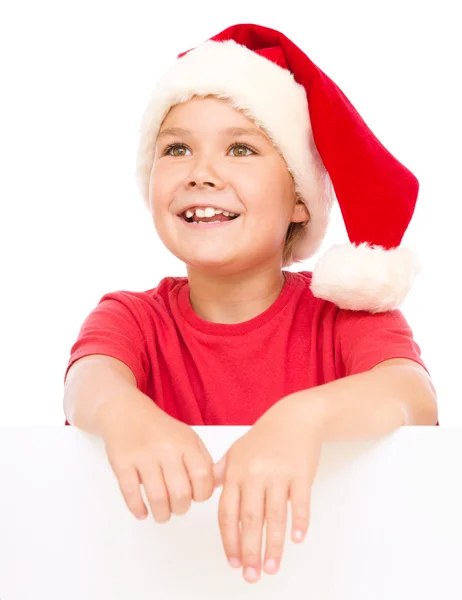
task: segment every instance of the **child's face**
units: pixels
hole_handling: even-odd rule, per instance
[[[274,264],[280,268],[285,237],[291,220],[302,221],[307,218],[307,210],[294,210],[296,205],[294,184],[284,160],[263,131],[226,101],[212,97],[196,98],[172,108],[162,124],[156,143],[155,154],[150,183],[150,201],[155,227],[163,243],[179,259],[195,269],[226,273],[238,272],[248,268]],[[199,203],[240,214],[238,218],[223,226],[193,229],[194,225],[188,225],[179,213]],[[247,129],[247,133],[223,130]]]

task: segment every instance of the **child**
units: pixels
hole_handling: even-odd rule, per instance
[[[417,258],[400,244],[414,211],[418,190],[418,180],[380,144],[340,89],[296,46],[280,32],[255,25],[235,25],[179,58],[157,85],[143,117],[137,161],[137,177],[146,207],[151,211],[157,233],[166,247],[186,265],[187,277],[168,277],[146,292],[117,291],[104,295],[86,320],[72,349],[65,377],[65,422],[102,436],[128,508],[140,518],[147,516],[139,485],[144,485],[154,519],[161,523],[188,510],[191,500],[204,501],[222,484],[218,521],[226,555],[231,565],[243,568],[246,581],[256,582],[261,574],[262,529],[266,520],[265,572],[274,574],[280,566],[289,498],[292,506],[292,540],[301,542],[308,528],[310,494],[322,443],[327,440],[381,436],[405,425],[437,425],[436,393],[409,326],[399,309],[419,269]],[[190,425],[252,425],[251,429],[232,446],[217,465]],[[351,244],[330,248],[311,271],[290,272],[284,268],[313,256],[322,244],[335,196],[339,203]]]

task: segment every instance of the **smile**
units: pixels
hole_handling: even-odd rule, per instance
[[[188,228],[192,230],[202,230],[218,228],[222,228],[231,225],[235,221],[241,217],[237,217],[231,220],[219,222],[211,223],[203,223],[189,222],[185,220],[182,216],[178,216],[181,222]]]

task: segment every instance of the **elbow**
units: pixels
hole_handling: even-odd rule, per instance
[[[439,422],[438,405],[438,401],[437,396],[435,391],[431,396],[431,398],[429,401],[426,415],[427,417],[427,421],[426,425],[435,425]]]
[[[430,377],[427,372],[424,372],[423,375],[426,384],[425,388],[425,392],[422,396],[425,398],[425,402],[422,402],[422,410],[425,417],[425,421],[424,425],[428,425],[433,426],[437,424],[439,419],[438,408],[438,401],[437,392],[433,383]]]
[[[438,410],[438,401],[436,389],[429,375],[422,367],[414,365],[402,367],[401,365],[396,367],[397,371],[402,377],[402,388],[401,404],[405,417],[406,425],[417,426],[433,426],[437,424],[439,419]]]
[[[438,422],[439,418],[438,409],[438,399],[436,390],[429,376],[425,374],[423,377],[423,385],[419,386],[419,392],[416,396],[417,398],[414,422],[409,424],[428,426],[435,426]]]
[[[63,411],[66,419],[68,423],[73,424],[73,409],[70,401],[68,395],[64,394],[63,402],[62,407],[63,405]]]

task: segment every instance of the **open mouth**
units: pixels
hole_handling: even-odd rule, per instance
[[[239,216],[222,220],[215,219],[208,222],[201,220],[200,222],[185,218],[181,215],[177,215],[186,228],[194,232],[195,231],[214,230],[212,229],[219,228],[226,229],[227,227],[231,227],[232,224]]]
[[[195,215],[189,218],[187,218],[185,212],[178,216],[187,223],[204,225],[207,224],[216,224],[228,222],[238,219],[240,215],[232,216],[226,216],[222,214],[217,214],[211,217],[199,217]]]

